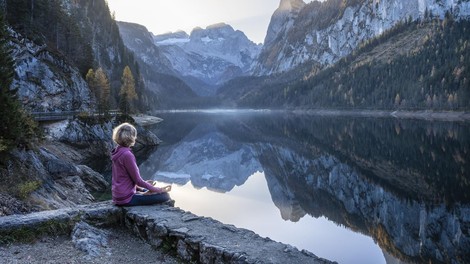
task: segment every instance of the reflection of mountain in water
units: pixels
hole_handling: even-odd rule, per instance
[[[292,221],[297,221],[302,215],[307,213],[315,217],[325,216],[335,222],[346,226],[356,231],[372,236],[381,247],[397,257],[410,261],[435,261],[467,263],[470,256],[470,205],[457,205],[450,209],[443,204],[429,207],[423,202],[402,199],[394,194],[367,180],[351,167],[341,162],[335,157],[327,155],[320,155],[309,160],[292,152],[285,156],[274,156],[270,154],[282,152],[274,149],[262,155],[262,162],[272,196],[281,195],[272,199],[280,209],[283,217],[289,216]],[[301,215],[292,212],[292,208],[298,207],[302,207]],[[275,201],[289,201],[290,204],[283,203],[279,204]],[[461,258],[467,261],[461,262]]]
[[[470,129],[467,124],[445,123],[435,123],[386,119],[324,118],[320,117],[310,118],[261,116],[257,118],[201,122],[178,140],[172,140],[173,144],[162,147],[143,164],[143,174],[161,179],[171,176],[171,181],[184,183],[190,180],[196,186],[225,191],[243,183],[256,171],[264,171],[273,202],[279,208],[283,219],[297,221],[307,214],[317,217],[324,216],[337,223],[372,237],[386,252],[387,259],[395,257],[408,262],[427,262],[470,263],[470,183],[468,154],[470,147],[468,136]],[[176,180],[175,175],[187,177]]]
[[[142,174],[158,180],[183,184],[189,181],[196,187],[200,188],[205,187],[214,190],[223,192],[231,190],[235,186],[241,185],[254,173],[260,170],[260,166],[256,159],[254,159],[252,150],[249,146],[240,144],[233,141],[221,133],[217,131],[216,126],[205,124],[197,127],[189,133],[186,137],[176,144],[162,147],[142,165],[143,169]],[[145,164],[148,163],[158,164],[158,169],[154,166]]]
[[[429,127],[425,130],[404,124],[398,126],[389,120],[374,120],[373,127],[369,126],[370,120],[345,120],[341,122],[322,119],[303,123],[298,119],[287,118],[282,122],[276,121],[280,128],[274,130],[271,123],[257,134],[270,134],[272,143],[257,143],[256,151],[264,170],[273,201],[280,210],[283,218],[297,222],[305,213],[317,217],[324,216],[337,223],[373,237],[382,248],[392,255],[406,261],[420,262],[470,263],[470,204],[468,198],[469,175],[464,174],[468,166],[458,153],[468,153],[465,128],[459,127]],[[279,140],[273,141],[275,135],[274,131],[278,131]],[[258,122],[247,126],[253,128]]]

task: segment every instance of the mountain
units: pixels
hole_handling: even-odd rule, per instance
[[[412,1],[400,4],[392,1],[380,1],[371,9],[369,1],[348,1],[342,6],[335,0],[321,2],[312,2],[299,11],[291,27],[280,30],[278,40],[264,46],[255,69],[255,74],[268,74],[232,80],[218,90],[218,96],[232,106],[263,108],[340,108],[405,109],[464,110],[470,107],[469,103],[470,94],[467,88],[470,77],[470,71],[467,66],[470,62],[470,54],[467,47],[470,40],[468,32],[470,12],[470,1],[453,1],[454,5],[435,1],[422,2],[413,9]],[[324,33],[330,37],[328,45],[321,41]],[[315,41],[310,45],[305,42],[309,36],[315,36]],[[346,38],[350,44],[344,45]],[[370,10],[370,14],[363,10]],[[409,10],[416,10],[415,14]]]
[[[218,87],[225,82],[239,76],[250,74],[253,64],[259,53],[261,46],[255,44],[247,38],[243,32],[234,30],[231,26],[224,24],[218,24],[210,26],[205,29],[195,28],[190,35],[182,31],[153,36],[144,26],[132,23],[118,22],[120,32],[127,47],[134,52],[140,65],[160,74],[167,74],[182,80],[191,88],[192,92],[200,96],[209,96],[214,95]]]
[[[153,93],[158,100],[156,103],[160,108],[171,108],[184,107],[192,103],[197,96],[185,82],[180,78],[178,74],[173,68],[171,63],[163,53],[160,48],[154,44],[153,35],[143,26],[135,23],[117,22],[118,27],[123,40],[126,47],[134,53],[137,62],[140,67],[143,80],[147,89]]]
[[[329,0],[321,2],[314,1],[306,5],[300,0],[281,0],[280,6],[273,14],[264,45],[255,68],[255,74],[260,75],[267,75],[291,70],[305,63],[314,63],[322,67],[329,65],[350,54],[365,41],[380,35],[393,27],[398,23],[411,19],[415,20],[423,18],[429,14],[443,19],[446,13],[450,12],[457,18],[468,18],[470,14],[470,1],[412,0],[407,1],[395,0]]]
[[[156,46],[154,45],[153,36],[144,26],[138,24],[118,21],[117,24],[119,28],[120,34],[123,40],[125,45],[131,50],[132,50],[137,59],[149,66],[156,71],[162,73],[168,74],[175,75],[175,71],[174,71],[170,62]]]
[[[306,63],[292,71],[279,74],[285,76],[304,74],[302,78],[287,82],[265,83],[269,77],[258,77],[246,81],[242,89],[238,89],[238,104],[247,107],[261,107],[300,108],[307,109],[316,108],[403,109],[464,110],[469,108],[470,93],[468,89],[470,72],[467,66],[470,62],[470,53],[468,49],[470,21],[464,20],[456,21],[451,16],[441,21],[438,17],[427,21],[402,23],[387,33],[364,44],[352,54],[325,69],[318,69],[315,64]],[[234,85],[221,88],[219,95],[228,99],[234,92]]]
[[[192,85],[196,93],[200,95],[213,95],[217,87],[229,80],[236,77],[250,74],[254,63],[262,46],[256,44],[249,40],[243,32],[234,29],[229,25],[221,23],[209,26],[205,29],[199,28],[195,28],[189,36],[183,32],[179,32],[160,35],[155,36],[154,39],[156,44],[171,63],[173,67],[188,84]]]
[[[306,4],[301,0],[281,0],[279,7],[275,11],[271,18],[270,22],[264,42],[265,46],[269,47],[273,46],[275,41],[279,41],[281,36],[293,26],[293,23],[298,14]]]

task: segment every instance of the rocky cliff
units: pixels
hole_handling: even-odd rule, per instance
[[[167,58],[161,51],[154,43],[153,36],[147,29],[147,28],[141,25],[133,23],[121,22],[117,22],[121,35],[125,44],[129,49],[133,51],[136,56],[136,58],[152,68],[154,70],[158,72],[167,74],[176,75],[176,74],[170,62]]]
[[[13,151],[6,165],[0,169],[3,181],[0,185],[0,216],[33,211],[54,209],[66,207],[73,207],[79,204],[85,204],[95,201],[93,191],[102,193],[108,190],[110,184],[104,176],[88,166],[110,166],[110,152],[114,146],[111,137],[113,128],[122,121],[116,120],[102,124],[77,120],[73,120],[49,124],[44,126],[45,140],[34,149]],[[161,142],[159,138],[136,123],[139,137],[133,151],[138,151],[144,147],[155,146]]]
[[[443,18],[447,12],[458,18],[470,18],[470,2],[453,0],[448,1],[434,0],[412,0],[408,1],[394,0],[351,0],[347,1],[331,0],[320,2],[315,1],[305,5],[296,0],[282,0],[278,10],[273,14],[264,45],[255,68],[255,74],[260,75],[267,75],[291,70],[307,61],[322,67],[329,65],[348,55],[363,42],[383,33],[398,23],[409,19],[414,20],[420,19],[426,16],[437,16]]]
[[[69,63],[65,57],[59,54],[51,52],[46,45],[38,45],[11,29],[10,34],[12,38],[11,44],[13,61],[15,61],[15,70],[16,74],[12,86],[18,88],[18,97],[26,109],[33,111],[69,111],[73,110],[84,111],[91,109],[94,100],[91,95],[88,85],[82,77],[78,69]]]

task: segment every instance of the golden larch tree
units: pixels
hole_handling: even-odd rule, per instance
[[[123,113],[127,114],[133,110],[133,101],[138,98],[135,87],[135,80],[133,75],[128,65],[124,69],[121,79],[121,86],[119,94],[120,96],[120,109]]]

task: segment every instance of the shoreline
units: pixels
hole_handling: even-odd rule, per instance
[[[320,109],[316,110],[293,110],[294,113],[299,114],[317,115],[324,116],[345,116],[368,117],[388,118],[407,119],[415,119],[431,121],[447,121],[451,122],[462,121],[470,121],[470,112],[441,111],[420,110],[418,111],[396,110],[390,111],[392,110],[323,110]]]
[[[123,207],[116,206],[110,201],[21,215],[15,215],[0,217],[0,260],[20,261],[25,258],[31,263],[41,263],[45,260],[51,260],[49,254],[42,254],[44,248],[53,245],[57,254],[54,258],[59,259],[69,256],[71,251],[78,257],[78,263],[85,262],[89,259],[98,261],[93,263],[102,263],[100,259],[109,263],[121,262],[122,258],[131,259],[142,254],[144,247],[169,263],[281,263],[303,263],[322,264],[337,263],[317,256],[308,251],[261,236],[252,231],[223,223],[208,217],[198,216],[174,206],[174,200],[156,205]],[[122,255],[122,249],[128,249],[128,254]],[[49,243],[60,237],[60,241],[56,243]],[[31,245],[27,241],[37,241]],[[39,252],[31,256],[29,252]],[[121,239],[124,233],[126,239]]]
[[[135,121],[137,123],[142,126],[146,126],[153,125],[159,123],[163,121],[163,119],[156,116],[144,114],[138,114],[136,115],[131,115],[131,116]]]
[[[152,114],[167,113],[194,113],[217,114],[229,114],[270,113],[289,113],[301,115],[335,116],[371,117],[384,118],[411,119],[415,119],[433,121],[448,121],[452,122],[459,121],[470,121],[470,112],[466,111],[445,111],[423,110],[378,110],[356,109],[345,110],[343,109],[255,109],[241,108],[237,109],[233,108],[216,108],[212,109],[186,109],[160,110],[155,112]]]

